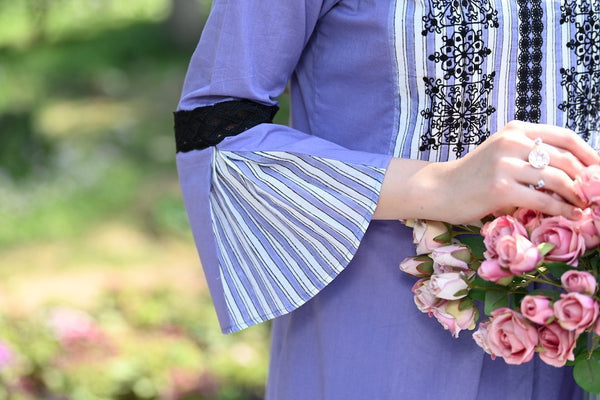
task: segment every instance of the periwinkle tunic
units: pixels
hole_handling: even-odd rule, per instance
[[[537,359],[520,366],[510,366],[485,354],[464,330],[456,340],[434,320],[416,310],[411,289],[415,279],[398,271],[398,262],[415,253],[411,230],[397,221],[371,221],[386,167],[392,156],[442,162],[462,156],[512,119],[566,126],[585,136],[595,127],[600,76],[600,48],[595,38],[599,33],[600,2],[594,1],[515,0],[460,1],[440,0],[262,0],[214,1],[212,12],[190,64],[178,110],[189,110],[243,98],[269,107],[290,83],[293,128],[263,123],[206,149],[178,153],[177,160],[186,208],[222,330],[229,333],[273,318],[271,358],[267,395],[269,399],[577,399],[582,396],[572,380],[570,369],[549,367]]]

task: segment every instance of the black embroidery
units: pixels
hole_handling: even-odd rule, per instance
[[[489,0],[472,1],[454,0],[431,0],[427,16],[423,17],[424,27],[422,34],[426,36],[431,33],[437,34],[446,33],[442,38],[443,45],[435,53],[428,55],[429,60],[436,63],[444,72],[443,80],[439,78],[425,77],[424,81],[429,102],[429,107],[421,111],[426,123],[425,129],[420,139],[420,151],[436,150],[443,146],[448,146],[457,157],[465,155],[468,145],[476,145],[482,143],[490,134],[487,124],[490,115],[496,111],[490,104],[489,99],[494,83],[495,73],[483,74],[483,66],[486,58],[492,52],[485,44],[483,38],[483,29],[498,28],[498,12],[492,6]]]
[[[542,95],[541,97],[542,86],[541,76],[542,72],[542,49],[543,41],[542,34],[544,29],[543,20],[543,12],[540,0],[518,0],[519,34],[519,45],[518,68],[516,105],[515,118],[519,120],[539,123],[541,115],[540,107],[542,102]]]
[[[566,113],[566,126],[578,133],[587,141],[591,131],[597,131],[599,127],[600,93],[600,2],[596,1],[568,0],[561,7],[561,24],[568,23],[575,27],[573,36],[566,46],[577,58],[577,65],[567,69],[561,68],[561,85],[567,90],[567,99],[557,107]]]
[[[228,136],[234,136],[261,123],[270,123],[278,109],[278,106],[267,106],[247,100],[237,100],[218,103],[212,106],[200,107],[190,111],[178,111],[174,113],[176,148],[176,152],[185,152],[193,150],[200,150],[219,143]]]
[[[498,16],[498,11],[493,8],[490,1],[442,0],[434,0],[428,10],[428,15],[423,17],[424,27],[422,34],[425,36],[429,32],[442,33],[443,29],[459,25],[470,24],[477,24],[487,29],[491,27],[499,28]]]

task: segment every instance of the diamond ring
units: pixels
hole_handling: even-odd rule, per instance
[[[541,138],[536,138],[534,142],[534,147],[529,154],[528,159],[530,165],[537,169],[539,169],[548,166],[550,162],[550,156],[547,150],[543,147]]]
[[[531,189],[539,190],[545,187],[546,185],[545,181],[543,179],[539,179],[537,183],[537,185],[530,184],[527,186]]]

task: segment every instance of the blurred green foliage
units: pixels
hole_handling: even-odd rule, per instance
[[[213,333],[217,322],[211,310],[197,305],[209,299],[192,297],[178,292],[163,290],[144,292],[120,290],[106,293],[93,310],[87,311],[65,306],[51,306],[40,309],[34,318],[0,318],[0,399],[132,399],[261,399],[265,365],[267,327],[258,327],[245,334],[223,335]]]
[[[69,248],[82,265],[95,265],[97,254],[82,254],[82,237],[94,237],[96,227],[111,220],[132,227],[154,241],[178,241],[193,246],[176,178],[171,112],[175,109],[189,58],[210,7],[208,0],[0,0],[0,189],[0,260],[6,259],[4,254],[41,243]],[[267,369],[268,327],[264,325],[228,337],[221,334],[206,290],[194,296],[160,287],[150,290],[122,289],[105,292],[92,308],[44,306],[28,315],[0,313],[0,399],[176,399],[260,399]],[[44,264],[29,270],[24,265],[0,261],[0,276],[10,281],[27,280]],[[116,259],[106,275],[127,267],[128,261]],[[284,97],[276,122],[287,121],[287,103]],[[60,329],[75,336],[73,340],[62,338]],[[45,259],[31,253],[27,263]],[[54,265],[56,276],[64,272]],[[67,327],[60,328],[60,315]]]

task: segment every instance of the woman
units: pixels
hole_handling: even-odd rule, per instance
[[[271,357],[267,399],[579,399],[569,368],[552,368],[537,360],[521,366],[509,366],[484,354],[467,333],[455,339],[415,308],[411,292],[412,280],[397,271],[400,260],[414,253],[411,230],[397,220],[416,218],[462,223],[520,206],[574,219],[580,218],[582,202],[575,194],[572,181],[582,167],[600,161],[584,140],[596,120],[599,48],[594,43],[600,12],[595,2],[500,0],[397,0],[216,1],[189,68],[175,120],[180,180],[194,235],[223,332],[233,332],[273,318]],[[290,81],[293,128],[271,124],[277,101]],[[542,159],[527,161],[533,149]]]

